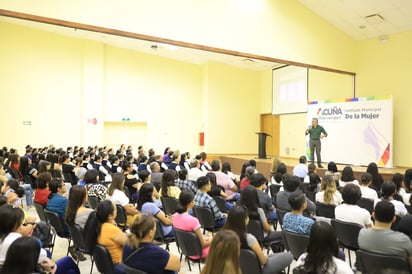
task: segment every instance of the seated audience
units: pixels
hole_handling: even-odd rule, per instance
[[[123,250],[122,261],[128,266],[149,273],[177,273],[180,269],[180,264],[179,257],[163,249],[153,242],[156,231],[156,225],[153,216],[149,214],[137,214],[130,228],[130,233]]]
[[[327,175],[323,177],[321,185],[320,192],[316,193],[316,194],[315,198],[316,202],[324,203],[325,204],[338,205],[342,203],[342,197],[341,192],[337,191],[336,184],[334,179],[332,175]]]
[[[270,254],[269,256],[265,256],[259,243],[253,234],[247,233],[247,226],[249,222],[249,218],[250,214],[246,208],[242,206],[234,206],[230,211],[226,222],[224,226],[224,230],[231,230],[235,232],[238,236],[240,240],[240,244],[241,248],[247,249],[251,249],[256,255],[262,267],[262,274],[277,273],[282,273],[282,270],[288,266],[292,262],[293,258],[292,254],[284,252]],[[216,239],[212,240],[216,242]]]
[[[308,175],[308,171],[307,160],[306,156],[301,156],[299,159],[299,163],[298,165],[294,167],[293,171],[293,175],[299,177],[303,183],[305,177]]]
[[[253,174],[255,174],[255,168],[252,166],[248,166],[245,171],[245,175],[242,179],[240,183],[240,189],[242,190],[248,186],[250,185],[250,179]]]
[[[382,193],[382,197],[377,201],[385,200],[390,202],[394,205],[395,209],[395,215],[400,217],[404,216],[408,214],[407,210],[403,202],[394,199],[394,195],[396,194],[396,185],[392,182],[384,182],[382,185],[381,191]]]
[[[38,187],[34,194],[34,202],[41,204],[44,208],[46,206],[48,201],[48,197],[51,193],[48,185],[52,178],[52,176],[50,172],[43,172],[38,175],[37,180],[37,187]]]
[[[298,259],[296,264],[296,268],[305,273],[330,273],[349,274],[353,274],[353,271],[349,265],[339,258],[338,254],[339,250],[336,233],[332,226],[325,222],[317,222],[312,225],[309,241],[307,248],[307,252],[301,255]]]
[[[283,230],[296,233],[298,234],[309,235],[312,226],[315,222],[313,219],[303,216],[303,212],[307,206],[307,201],[305,197],[302,193],[295,192],[290,194],[288,198],[288,202],[292,211],[285,214],[283,221]]]
[[[371,162],[367,167],[366,172],[371,174],[372,176],[372,182],[371,187],[375,189],[376,191],[380,191],[381,189],[381,187],[384,181],[382,176],[379,172],[377,164],[373,162]]]
[[[280,231],[274,231],[273,226],[269,225],[265,214],[263,210],[260,205],[256,188],[253,186],[247,186],[242,192],[240,200],[240,205],[244,206],[248,209],[249,219],[259,220],[262,226],[264,232],[264,236],[263,243],[280,242],[282,241],[282,236]]]
[[[372,175],[368,173],[364,173],[361,177],[360,184],[361,196],[362,198],[366,198],[374,201],[375,203],[378,199],[378,194],[376,190],[370,187],[372,180]]]
[[[189,210],[193,209],[194,203],[194,196],[193,192],[188,189],[183,189],[179,197],[179,204],[177,208],[177,212],[174,216],[173,221],[173,227],[182,230],[186,231],[195,232],[201,244],[202,248],[202,254],[201,258],[206,258],[208,254],[211,242],[211,238],[205,238],[202,234],[200,227],[200,224],[198,219],[189,214]],[[192,259],[198,259],[198,256],[193,256]]]
[[[402,233],[391,230],[392,223],[396,221],[395,208],[393,204],[385,200],[384,200],[377,203],[373,215],[375,222],[373,228],[365,229],[366,228],[360,230],[358,238],[358,243],[360,248],[369,251],[383,254],[400,256],[408,259],[410,265],[412,265],[412,243],[409,237]]]
[[[177,176],[177,172],[173,169],[168,169],[163,173],[162,180],[162,186],[160,192],[160,196],[167,197],[178,199],[181,191],[180,188],[175,185],[175,181]]]
[[[22,237],[31,235],[34,228],[34,224],[35,218],[29,217],[24,218],[24,212],[21,208],[16,208],[10,205],[3,205],[0,209],[0,270],[4,265],[8,251],[13,242]],[[67,256],[59,259],[55,262],[48,258],[46,250],[40,248],[40,252],[38,256],[37,264],[42,271],[58,274],[80,274],[79,268],[73,260]],[[19,261],[22,263],[23,257]],[[17,273],[15,272],[5,272],[8,273]],[[39,243],[39,242],[36,238],[36,242]],[[28,254],[24,253],[25,257]]]
[[[125,233],[123,233],[121,229],[116,226],[115,220],[117,213],[116,207],[111,201],[107,200],[102,200],[99,204],[96,211],[96,221],[97,243],[105,247],[109,252],[111,256],[114,266],[114,274],[123,274],[125,273],[124,269],[121,265],[123,248],[127,240]]]
[[[200,169],[200,161],[196,159],[192,159],[190,163],[191,168],[190,169],[188,172],[188,179],[194,182],[196,182],[198,178],[205,175],[205,172]]]
[[[216,180],[217,184],[223,187],[225,192],[227,196],[226,200],[237,200],[240,198],[240,194],[238,193],[238,189],[236,185],[229,176],[222,172],[221,169],[221,164],[219,160],[213,160],[212,163],[212,168],[213,172],[216,176]]]
[[[345,166],[343,170],[339,181],[339,185],[341,188],[350,183],[357,185],[359,185],[359,181],[354,178],[354,175],[352,167],[348,166]]]
[[[287,176],[284,183],[284,190],[279,192],[276,199],[277,205],[278,208],[283,210],[290,211],[291,209],[290,202],[289,204],[288,198],[292,193],[296,192],[300,194],[303,192],[299,189],[299,187],[301,183],[300,178],[296,176]],[[316,210],[316,205],[306,197],[305,196],[307,207],[306,205],[306,209],[309,214],[313,214]]]
[[[235,232],[231,230],[223,230],[216,233],[212,242],[212,243],[209,255],[203,268],[200,274],[228,273],[233,274],[241,274],[239,258],[240,254],[240,243],[239,238]]]
[[[99,181],[99,173],[96,169],[91,169],[86,172],[86,173],[84,177],[84,180],[86,184],[86,187],[88,194],[89,197],[95,197],[100,201],[102,201],[106,199],[107,187],[101,183]]]
[[[209,178],[205,176],[202,176],[198,178],[197,183],[198,190],[195,196],[195,206],[203,207],[207,207],[211,209],[215,219],[215,227],[217,228],[221,228],[225,222],[226,220],[226,215],[223,214],[219,209],[215,201],[208,193],[211,189],[211,184]]]
[[[404,203],[404,200],[409,200],[409,195],[407,196],[404,183],[404,175],[398,172],[393,175],[392,180],[396,187],[396,192],[394,196],[393,197],[394,199]]]
[[[338,170],[336,163],[332,161],[331,161],[328,163],[327,170],[324,175],[332,175],[334,178],[338,186],[340,180],[341,174]]]
[[[269,222],[272,221],[277,220],[277,217],[276,210],[269,195],[265,192],[268,181],[261,173],[257,173],[251,176],[250,184],[256,188],[258,195],[260,205],[264,212]]]
[[[178,178],[176,182],[176,186],[180,188],[181,190],[186,189],[187,189],[191,190],[194,194],[197,192],[197,188],[192,180],[188,180],[188,173],[187,169],[183,168],[178,172]]]
[[[108,189],[106,199],[111,200],[114,204],[118,204],[122,206],[125,210],[127,215],[127,224],[131,224],[133,220],[133,218],[138,212],[138,211],[133,205],[129,203],[129,199],[125,193],[124,191],[124,187],[125,177],[123,173],[116,173],[112,175],[112,181]]]
[[[347,222],[356,223],[366,228],[371,227],[372,223],[369,211],[365,209],[358,206],[357,203],[361,197],[361,192],[359,186],[354,184],[348,184],[343,187],[342,192],[343,203],[335,208],[335,218],[339,220]]]
[[[128,192],[129,199],[134,202],[137,200],[138,194],[137,194],[140,188],[142,183],[139,179],[138,175],[134,172],[137,172],[133,169],[133,165],[131,162],[125,161],[122,166],[123,168],[123,172],[125,176],[125,187],[127,188]],[[113,172],[116,173],[118,172]]]
[[[157,218],[160,222],[162,229],[163,235],[167,237],[173,236],[172,224],[173,222],[173,215],[168,215],[166,216],[162,210],[157,206],[153,199],[153,195],[154,187],[152,184],[143,184],[139,191],[139,197],[137,203],[137,208],[140,212],[144,213],[148,213],[152,215]]]

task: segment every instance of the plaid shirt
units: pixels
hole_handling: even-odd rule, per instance
[[[219,209],[215,201],[211,196],[204,192],[198,191],[197,192],[195,196],[195,205],[201,207],[209,207],[212,211],[214,215],[215,220],[225,219],[225,216]]]
[[[178,179],[176,183],[176,186],[180,188],[181,190],[185,189],[189,189],[190,190],[196,195],[197,189],[192,181],[188,180],[182,180]]]

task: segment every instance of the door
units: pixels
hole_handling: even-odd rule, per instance
[[[269,156],[279,156],[279,149],[280,133],[279,135],[280,127],[280,119],[279,115],[265,114],[261,114],[260,121],[260,131],[271,135],[272,137],[267,136],[266,143],[266,154]]]

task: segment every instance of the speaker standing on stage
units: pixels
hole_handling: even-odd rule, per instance
[[[309,135],[310,138],[309,142],[310,152],[310,159],[313,164],[314,162],[314,153],[316,149],[316,156],[319,168],[324,168],[321,164],[321,141],[320,141],[323,137],[327,137],[327,133],[323,127],[319,125],[318,124],[318,119],[313,117],[312,121],[312,125],[308,127],[305,133],[305,135]]]

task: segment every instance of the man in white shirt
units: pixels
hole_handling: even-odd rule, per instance
[[[205,176],[205,172],[203,172],[200,168],[200,163],[198,160],[194,159],[193,159],[190,164],[192,169],[188,170],[188,179],[191,181],[196,182],[199,177],[204,176]]]
[[[364,227],[368,228],[372,226],[372,223],[370,213],[365,209],[358,206],[357,203],[361,197],[360,187],[354,184],[346,184],[342,190],[343,203],[335,208],[335,218],[347,222],[356,223]]]
[[[301,156],[299,159],[299,163],[298,165],[294,167],[293,171],[293,175],[298,177],[301,178],[302,183],[304,179],[308,174],[307,160],[306,156]]]

